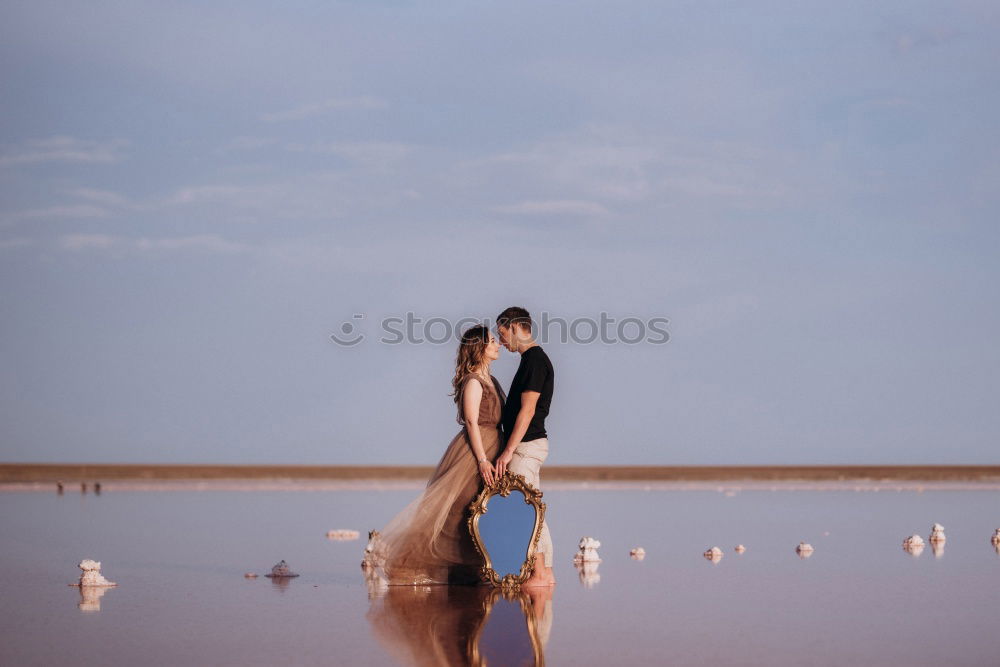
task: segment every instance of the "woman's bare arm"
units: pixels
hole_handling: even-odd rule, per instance
[[[466,383],[463,392],[463,414],[470,443],[477,460],[480,473],[487,484],[492,485],[494,478],[494,469],[492,464],[486,457],[481,431],[478,424],[479,412],[483,391],[481,384],[474,378],[470,378]]]

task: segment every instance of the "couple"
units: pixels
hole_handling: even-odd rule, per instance
[[[481,483],[490,484],[507,470],[523,476],[533,487],[540,488],[539,470],[549,451],[544,422],[552,399],[554,374],[549,358],[533,338],[530,314],[522,307],[510,307],[497,316],[497,332],[504,347],[522,356],[507,397],[490,371],[490,364],[499,357],[500,345],[486,326],[474,326],[463,333],[458,351],[453,386],[459,421],[464,427],[450,443],[422,494],[405,508],[381,532],[375,560],[380,574],[389,584],[473,584],[480,581],[479,571],[483,564],[467,528],[467,508],[481,488]],[[552,544],[547,524],[543,522],[533,574],[522,586],[548,586],[556,583],[552,571]]]

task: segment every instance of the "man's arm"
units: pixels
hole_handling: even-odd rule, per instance
[[[497,475],[502,476],[511,460],[514,452],[524,436],[535,413],[537,402],[541,393],[537,391],[523,391],[521,395],[521,406],[510,434],[503,454],[498,459],[496,465]]]

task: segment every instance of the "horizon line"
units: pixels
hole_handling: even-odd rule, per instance
[[[1000,480],[1000,464],[751,464],[683,465],[627,464],[623,465],[554,465],[543,468],[543,478],[554,481],[628,481],[787,480],[854,480],[858,479],[927,481],[971,481]],[[210,479],[247,479],[414,480],[427,478],[435,468],[431,465],[331,464],[292,464],[118,463],[42,463],[0,462],[0,482],[42,482],[126,479],[155,480]]]

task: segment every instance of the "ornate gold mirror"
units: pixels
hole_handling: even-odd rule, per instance
[[[523,476],[507,471],[504,476],[484,488],[470,506],[469,528],[474,544],[483,558],[482,577],[494,585],[504,588],[517,588],[532,575],[533,559],[539,538],[546,505],[541,501],[542,492],[526,482]]]
[[[467,649],[469,664],[475,667],[484,667],[488,665],[531,665],[541,667],[545,665],[544,650],[547,643],[551,627],[551,589],[534,589],[531,595],[521,590],[507,589],[491,589],[484,600],[482,621],[477,624],[475,632],[470,636]]]
[[[486,667],[490,665],[545,665],[544,651],[550,636],[553,622],[552,591],[549,587],[516,589],[481,586],[388,586],[373,598],[367,616],[374,637],[401,664],[428,665],[468,665],[472,667]]]

